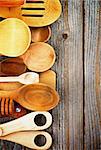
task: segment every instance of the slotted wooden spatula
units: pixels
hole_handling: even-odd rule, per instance
[[[14,17],[19,18],[23,20],[28,25],[32,27],[37,27],[46,26],[53,23],[54,22],[58,19],[61,13],[61,5],[59,0],[26,0],[26,3],[23,5],[19,7],[10,8],[9,11],[7,8],[4,12],[1,7],[0,10],[0,16],[3,17]]]

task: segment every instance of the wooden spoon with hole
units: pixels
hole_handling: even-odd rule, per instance
[[[28,69],[36,72],[43,72],[51,68],[53,65],[55,61],[56,56],[53,47],[46,43],[42,42],[38,42],[36,43],[32,43],[26,53],[25,53],[21,56],[19,57],[22,58]]]
[[[32,84],[23,86],[20,88],[14,91],[15,90],[11,91],[0,91],[0,96],[1,98],[5,98],[10,97],[8,98],[12,99],[27,109],[34,111],[47,111],[52,109],[57,106],[57,105],[59,102],[59,96],[57,92],[52,88],[49,86],[45,84],[39,83],[35,84]]]
[[[0,137],[1,140],[4,140],[12,142],[19,144],[20,144],[31,149],[38,150],[46,150],[50,148],[52,144],[52,138],[50,134],[46,132],[42,131],[25,131],[23,132],[18,132],[14,133],[4,136]],[[37,141],[39,141],[37,140],[41,138],[40,137],[45,139],[45,143],[42,145],[38,145]]]
[[[36,131],[40,130],[40,131],[49,128],[52,123],[52,115],[48,112],[42,111],[44,112],[39,111],[41,112],[33,112],[28,114],[24,116],[9,122],[2,124],[0,124],[0,134],[1,132],[0,136],[4,136],[15,132],[26,131],[32,130],[34,131],[38,130]],[[41,125],[38,125],[37,121],[37,117],[39,120],[39,117],[40,117],[40,118],[40,122],[42,118],[43,116],[44,117],[45,121],[45,123]],[[41,116],[42,116],[41,118],[40,115]]]

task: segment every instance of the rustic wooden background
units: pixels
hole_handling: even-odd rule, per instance
[[[48,131],[52,134],[53,140],[53,145],[50,150],[84,150],[82,149],[89,150],[101,150],[101,0],[84,0],[86,1],[78,0],[61,0],[62,6],[62,13],[60,18],[57,22],[52,25],[52,36],[50,41],[51,45],[55,48],[57,56],[57,60],[53,69],[57,72],[57,89],[60,95],[61,99],[59,106],[52,111],[53,116],[54,120],[52,127]],[[19,145],[13,143],[5,142],[1,141],[0,146],[0,150],[28,150],[28,149]],[[1,118],[1,123],[5,120]]]

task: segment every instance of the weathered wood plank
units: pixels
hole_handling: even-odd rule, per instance
[[[82,2],[79,0],[78,1],[72,0],[68,0],[68,16],[67,13],[67,0],[61,0],[63,9],[63,13],[62,13],[61,17],[56,24],[53,25],[53,35],[51,39],[51,44],[55,47],[57,55],[57,61],[55,67],[57,74],[57,88],[61,97],[61,101],[59,106],[55,109],[53,111],[54,123],[52,129],[53,133],[54,143],[52,149],[55,150],[66,150],[68,149],[73,150],[83,149],[83,59],[82,61],[83,53],[83,48],[82,50],[83,43],[82,38],[83,25]],[[69,24],[69,29],[70,31],[68,36],[68,22]]]
[[[100,80],[100,73],[99,69],[101,69],[99,66],[99,65],[101,61],[100,57],[101,51],[101,46],[99,42],[100,39],[101,41],[101,32],[100,34],[99,29],[101,26],[101,21],[99,20],[100,14],[100,1],[88,0],[86,0],[84,4],[85,12],[85,149],[88,150],[99,150],[101,149],[100,129],[100,114],[99,116],[101,110],[100,99],[100,91],[101,93],[99,78]],[[100,109],[98,108],[100,107]]]

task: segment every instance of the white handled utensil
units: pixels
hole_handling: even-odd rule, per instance
[[[23,84],[27,84],[38,83],[39,81],[39,75],[37,73],[31,72],[27,72],[19,76],[5,77],[0,77],[0,82],[19,82]]]
[[[0,136],[4,136],[15,132],[26,131],[35,130],[33,131],[39,130],[43,130],[49,128],[52,123],[52,115],[48,112],[33,112],[31,113],[26,115],[22,117],[15,120],[11,121],[7,123],[5,123],[0,125]],[[42,121],[43,117],[45,121],[44,125],[43,123],[39,125],[39,123],[37,123],[38,118],[39,119],[41,123]]]

